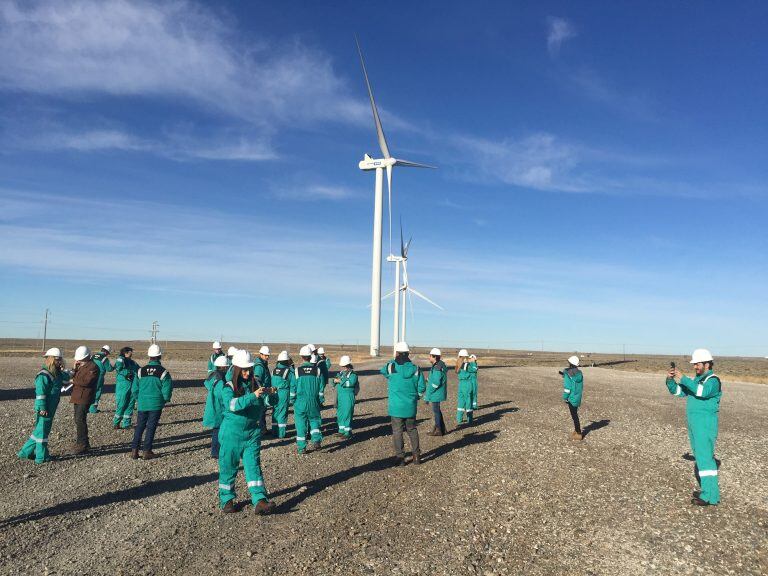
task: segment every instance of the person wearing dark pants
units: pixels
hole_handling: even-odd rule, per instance
[[[396,455],[400,464],[405,462],[404,442],[403,431],[406,430],[414,457],[414,463],[420,463],[420,454],[419,437],[415,418],[407,418],[391,417],[391,423],[393,434],[393,443]]]
[[[582,401],[583,389],[583,375],[579,368],[579,357],[575,355],[568,358],[569,367],[561,372],[563,379],[563,399],[567,405],[574,424],[574,432],[570,435],[573,440],[583,440],[583,436],[578,415],[578,409]]]
[[[432,365],[430,369],[426,384],[426,390],[424,396],[426,402],[431,404],[434,418],[434,429],[426,434],[430,436],[442,436],[446,434],[446,429],[440,403],[446,401],[447,397],[447,367],[441,359],[441,351],[437,348],[433,348],[430,352],[430,362]]]
[[[156,457],[152,450],[155,431],[165,404],[171,400],[173,385],[171,375],[161,364],[161,348],[154,343],[148,349],[149,363],[140,368],[133,382],[132,391],[132,397],[137,399],[138,417],[131,448],[131,458],[138,459],[143,437],[146,430],[143,445],[143,459],[148,460]]]
[[[90,350],[85,346],[81,346],[76,349],[75,356],[75,364],[72,374],[72,391],[70,399],[70,403],[74,405],[74,416],[77,437],[71,452],[76,455],[86,452],[90,447],[87,422],[87,416],[89,408],[95,397],[97,383],[100,376],[100,371],[97,365],[92,360]]]
[[[152,449],[156,428],[159,422],[161,416],[162,410],[143,411],[141,409],[138,413],[137,422],[132,443],[132,450],[138,459],[138,451],[143,448],[146,460],[146,454],[152,453]],[[143,435],[143,446],[141,446],[142,442]]]
[[[420,454],[418,432],[415,421],[418,401],[425,393],[425,384],[423,375],[415,364],[409,360],[409,348],[406,342],[398,342],[395,347],[395,359],[390,361],[381,368],[380,373],[386,377],[388,382],[388,413],[391,419],[393,434],[393,441],[398,465],[406,466],[402,433],[405,427],[409,437],[414,464],[420,464]]]
[[[582,436],[582,431],[580,425],[580,421],[578,413],[578,407],[573,406],[569,403],[567,403],[568,408],[574,425],[574,430],[576,435]]]

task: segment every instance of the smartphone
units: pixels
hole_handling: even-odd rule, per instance
[[[673,360],[670,364],[671,369],[676,369],[676,364]]]

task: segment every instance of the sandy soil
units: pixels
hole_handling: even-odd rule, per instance
[[[353,441],[346,444],[328,436],[321,452],[299,458],[292,440],[266,440],[262,455],[265,478],[279,513],[258,518],[249,506],[236,515],[221,515],[216,506],[217,463],[208,457],[209,440],[200,423],[205,392],[200,383],[205,363],[170,359],[167,364],[177,383],[172,404],[165,409],[156,438],[157,461],[131,461],[127,456],[131,431],[112,431],[110,411],[90,417],[92,453],[76,458],[64,456],[74,433],[71,407],[64,398],[49,441],[55,460],[41,467],[14,457],[33,427],[31,383],[38,360],[0,357],[0,462],[4,473],[0,477],[0,573],[5,574],[341,574],[592,574],[764,574],[768,572],[768,447],[765,429],[768,388],[725,380],[717,455],[721,460],[722,505],[703,509],[690,506],[693,464],[681,457],[688,451],[684,402],[670,396],[659,376],[597,368],[585,368],[586,390],[581,419],[589,431],[583,443],[569,441],[570,419],[560,398],[561,384],[554,367],[484,367],[480,374],[480,408],[474,426],[455,430],[455,378],[444,410],[453,432],[441,439],[429,438],[429,407],[420,406],[423,465],[393,468],[384,379],[373,373],[371,363],[358,366],[363,376]],[[327,432],[333,432],[333,410],[324,411]],[[113,400],[110,387],[101,404],[109,411]],[[246,501],[242,475],[238,480],[239,499]]]

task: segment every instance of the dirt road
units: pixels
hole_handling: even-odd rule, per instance
[[[354,441],[345,444],[327,435],[322,452],[298,457],[293,440],[267,440],[261,456],[267,486],[278,507],[277,515],[257,518],[248,507],[237,515],[222,515],[217,508],[217,463],[209,457],[209,437],[200,424],[205,394],[201,381],[204,362],[174,361],[168,364],[176,382],[172,405],[165,409],[156,438],[157,461],[130,461],[127,454],[132,431],[113,431],[110,411],[89,417],[94,452],[79,458],[63,456],[74,434],[71,406],[64,397],[50,437],[51,453],[60,457],[45,466],[20,461],[14,456],[32,428],[32,382],[37,361],[0,357],[0,413],[3,417],[0,460],[0,571],[4,574],[293,574],[583,574],[764,574],[768,572],[768,444],[765,429],[768,387],[725,382],[717,454],[721,461],[721,506],[702,509],[690,506],[693,464],[681,457],[688,451],[684,402],[670,396],[659,377],[587,367],[582,421],[589,433],[581,444],[569,441],[570,419],[561,399],[561,384],[555,368],[483,368],[480,374],[480,408],[474,426],[455,431],[456,378],[451,377],[449,401],[444,410],[453,432],[440,440],[425,436],[432,418],[427,405],[419,407],[424,465],[393,468],[384,379],[362,364],[362,391],[356,408]],[[327,432],[334,432],[332,408],[323,411]],[[238,497],[247,500],[242,476],[238,477]],[[106,410],[113,408],[111,392],[101,402]]]

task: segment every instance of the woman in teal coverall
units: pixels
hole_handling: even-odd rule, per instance
[[[36,422],[35,427],[30,437],[17,454],[20,459],[34,459],[37,464],[49,461],[48,439],[54,417],[59,403],[62,384],[69,380],[69,373],[63,370],[63,359],[59,348],[50,348],[45,355],[45,362],[35,379],[35,402],[34,406]]]
[[[718,475],[718,468],[714,453],[718,430],[719,406],[722,393],[720,378],[713,373],[714,360],[710,352],[704,349],[698,349],[693,352],[691,361],[696,373],[695,378],[691,379],[675,368],[670,369],[666,382],[668,389],[674,396],[687,398],[686,411],[690,444],[695,460],[695,475],[701,489],[693,494],[692,504],[703,506],[719,504],[720,498]]]
[[[336,386],[337,414],[338,433],[342,436],[349,438],[352,436],[352,422],[354,410],[355,398],[359,390],[358,377],[353,368],[350,357],[345,355],[340,358],[340,366],[342,369],[334,379],[334,385]]]
[[[242,461],[248,489],[255,512],[261,515],[272,513],[275,504],[269,502],[260,464],[261,432],[259,425],[262,413],[267,406],[276,404],[277,399],[272,388],[263,387],[255,388],[253,373],[254,363],[249,352],[238,349],[233,358],[233,371],[231,380],[223,387],[221,395],[224,406],[224,415],[219,434],[220,447],[219,458],[219,497],[221,510],[226,513],[236,512],[234,486],[240,461]]]

